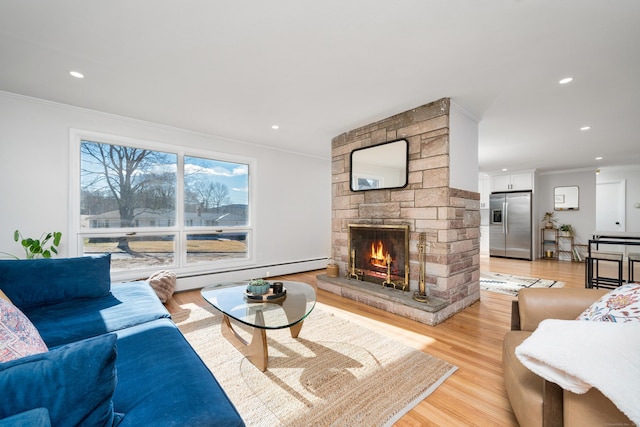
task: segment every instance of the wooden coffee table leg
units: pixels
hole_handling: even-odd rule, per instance
[[[227,315],[224,314],[221,326],[223,336],[231,343],[252,363],[259,369],[264,372],[267,368],[268,358],[268,354],[266,336],[266,330],[259,328],[253,328],[253,335],[250,343],[243,339],[233,328]],[[262,316],[262,312],[258,311],[255,317]]]
[[[292,338],[297,338],[299,334],[301,329],[304,322],[302,321],[290,327],[290,331]]]

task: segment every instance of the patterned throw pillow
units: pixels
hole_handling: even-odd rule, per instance
[[[0,297],[0,362],[6,362],[30,355],[47,352],[48,349],[37,330],[25,315],[16,307],[4,299]]]
[[[631,283],[619,287],[606,294],[584,311],[581,315],[577,317],[577,320],[620,322],[635,322],[640,321],[640,284],[636,283]]]

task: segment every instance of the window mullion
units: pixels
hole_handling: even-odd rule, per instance
[[[185,266],[187,257],[186,252],[185,221],[184,208],[185,193],[184,182],[184,152],[178,153],[177,166],[176,211],[176,227],[178,231],[177,239],[175,243],[176,253],[175,255],[179,268]]]

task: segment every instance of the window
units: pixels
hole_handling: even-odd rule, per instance
[[[204,158],[194,157],[185,157],[184,164],[184,199],[185,227],[213,227],[217,230],[227,230],[248,226],[248,164],[237,164]],[[200,233],[188,233],[186,246],[187,264],[202,263],[247,257],[247,231],[234,231],[232,232]]]
[[[209,271],[249,264],[251,260],[251,241],[252,231],[249,205],[251,161],[210,153],[185,153],[183,148],[77,131],[72,133],[72,145],[79,158],[72,182],[78,182],[73,227],[78,237],[78,255],[112,253],[112,276],[123,279],[145,277],[151,272],[167,268],[188,272]]]

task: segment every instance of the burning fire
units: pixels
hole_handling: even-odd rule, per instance
[[[385,252],[382,241],[372,242],[371,245],[370,263],[376,266],[382,267],[386,267],[386,259],[389,254]]]

